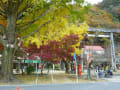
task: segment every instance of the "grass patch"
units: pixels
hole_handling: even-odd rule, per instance
[[[69,83],[76,83],[77,82],[76,77],[76,75],[74,74],[68,74],[61,72],[63,73],[57,72],[59,73],[54,73],[53,77],[53,81],[52,79],[52,75],[51,74],[47,75],[47,74],[42,75],[38,75],[38,84],[50,84],[54,83],[54,84]],[[19,84],[36,84],[36,75],[35,74],[29,75],[28,75],[24,74],[26,75],[16,74],[16,78],[21,81],[20,82]],[[80,83],[95,82],[105,82],[106,80],[101,79],[97,80],[95,75],[94,77],[92,74],[91,78],[92,76],[91,80],[88,80],[87,77],[87,73],[82,73],[82,76],[80,76],[78,82]],[[11,83],[4,83],[0,82],[0,85],[7,85]]]
[[[54,84],[63,83],[76,83],[77,79],[76,81],[76,76],[73,74],[54,74],[53,77],[53,82],[52,80],[52,76],[50,75],[39,75],[38,78],[38,84],[47,84],[56,83]],[[36,75],[17,75],[17,78],[22,81],[22,84],[35,84],[36,82]],[[80,83],[84,82],[88,82],[95,81],[95,82],[100,81],[106,81],[104,80],[96,80],[95,76],[94,78],[93,76],[91,80],[87,80],[87,76],[81,77],[83,76],[79,77],[78,83],[79,82]]]

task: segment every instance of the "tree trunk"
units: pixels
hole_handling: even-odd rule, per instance
[[[47,74],[49,75],[50,64],[48,62],[47,65],[47,70],[48,68]]]
[[[13,14],[9,14],[7,17],[7,23],[6,30],[5,35],[6,33],[6,39],[4,41],[4,45],[3,43],[4,47],[3,53],[2,68],[2,72],[4,79],[6,79],[9,83],[9,81],[13,80],[13,62],[14,54],[13,56],[14,52],[14,48],[16,36],[15,36],[16,22],[16,15],[14,12]]]
[[[69,73],[69,63],[66,61],[64,61],[65,65],[66,73]]]
[[[42,76],[43,74],[44,64],[42,64],[41,73]]]
[[[73,63],[70,64],[71,72],[73,71]]]
[[[24,70],[23,72],[24,66],[25,65],[21,63],[21,70],[23,76],[24,74]]]
[[[3,53],[4,58],[3,56],[4,59],[2,63],[2,68],[3,76],[7,81],[11,81],[13,78],[13,61],[12,63],[13,56],[12,55],[13,49],[9,48],[6,48],[6,46],[3,52],[4,54]]]

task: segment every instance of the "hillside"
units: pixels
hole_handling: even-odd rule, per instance
[[[118,20],[120,23],[120,0],[103,0],[103,1],[100,5],[100,9],[104,10],[112,14],[115,18],[114,22],[115,21]]]
[[[115,17],[110,13],[106,11],[99,8],[99,5],[94,5],[96,6],[92,6],[89,13],[85,15],[86,21],[89,26],[92,27],[107,28],[120,28],[120,24],[116,19],[115,21],[116,17]]]
[[[85,15],[86,21],[90,27],[94,27],[105,28],[120,28],[120,0],[102,0],[104,1],[96,5],[92,6],[91,6],[89,14]]]

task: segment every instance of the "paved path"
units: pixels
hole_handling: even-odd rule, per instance
[[[106,89],[111,90],[120,90],[120,75],[115,75],[111,78],[107,78],[105,79],[109,81],[107,82],[98,82],[84,83],[74,84],[76,83],[72,84],[56,84],[42,85],[19,85],[20,88],[19,90],[108,90]],[[4,86],[0,86],[0,90],[16,90],[16,88],[18,85],[2,85]]]
[[[110,78],[104,78],[110,82],[120,82],[120,75],[116,75],[118,74],[114,75]]]
[[[118,82],[102,82],[100,83],[87,83],[73,84],[59,84],[45,85],[40,85],[36,86],[30,85],[23,85],[19,86],[21,88],[18,90],[120,90],[120,83]],[[0,86],[0,90],[17,90],[14,88],[18,87],[14,85],[10,86]]]

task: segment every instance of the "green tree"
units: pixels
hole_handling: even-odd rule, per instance
[[[113,14],[115,18],[117,18],[120,22],[120,0],[103,0],[103,2],[101,4],[100,8],[105,10],[108,11],[108,12]]]
[[[14,54],[17,48],[18,39],[16,38],[20,35],[22,39],[24,39],[32,35],[33,35],[39,31],[49,23],[51,23],[58,14],[56,11],[62,9],[60,8],[64,8],[67,9],[69,18],[71,18],[71,22],[72,21],[76,22],[74,21],[78,18],[80,18],[80,20],[83,20],[84,12],[86,12],[87,9],[88,11],[88,7],[83,5],[84,4],[84,0],[76,0],[76,4],[72,5],[68,3],[72,0],[0,0],[0,18],[3,23],[4,20],[4,24],[2,23],[0,23],[0,41],[2,44],[4,48],[3,51],[2,68],[1,73],[2,77],[4,77],[3,79],[7,80],[5,81],[10,81],[14,80],[13,73],[13,66]],[[64,9],[63,10],[64,12]]]

